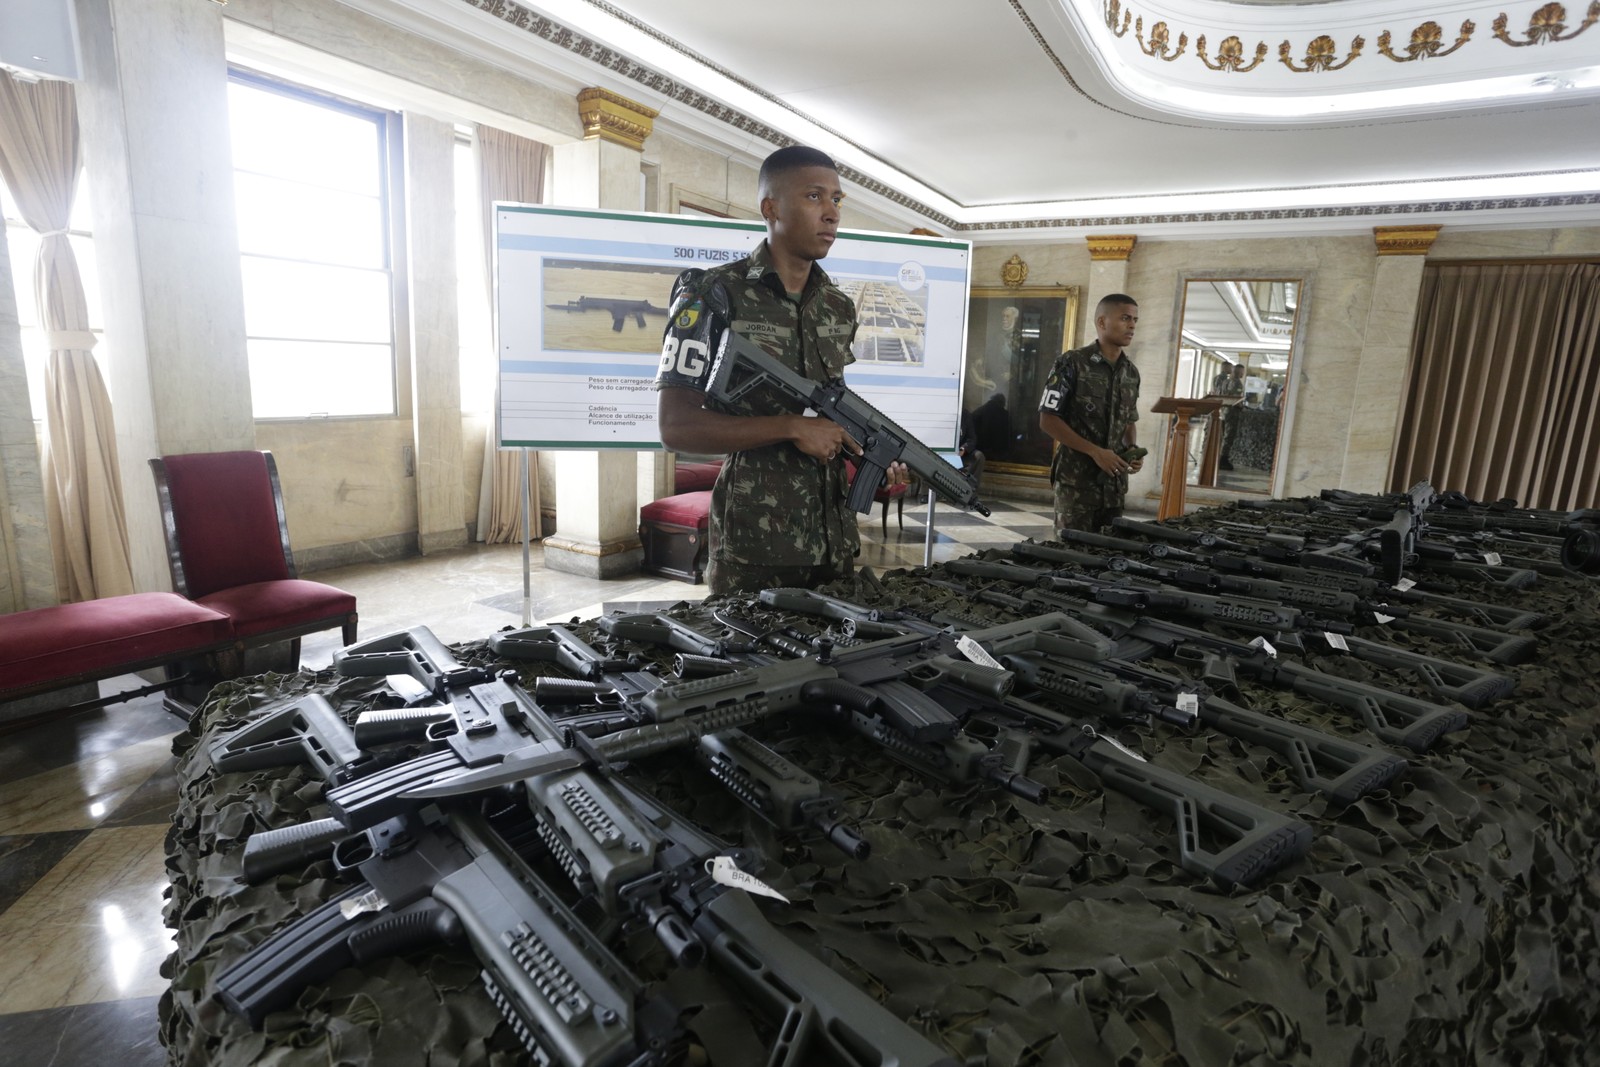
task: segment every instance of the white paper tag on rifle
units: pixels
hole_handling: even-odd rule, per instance
[[[1499,553],[1495,552],[1485,552],[1484,557],[1485,561],[1488,565],[1495,566],[1501,565],[1502,559]]]
[[[1395,620],[1396,617],[1387,615],[1382,613],[1374,612],[1374,619],[1379,624],[1386,624]]]
[[[1198,715],[1200,708],[1198,694],[1191,692],[1178,693],[1175,703],[1176,708],[1181,712],[1192,715]]]
[[[983,666],[1000,669],[1002,665],[992,657],[992,655],[977,642],[969,636],[964,635],[957,640],[957,646],[964,656],[973,662]]]
[[[717,856],[707,861],[706,866],[713,881],[726,886],[742,889],[747,892],[767,896],[788,903],[788,899],[758,879],[739,868],[729,856]]]
[[[1148,762],[1146,758],[1130,749],[1115,738],[1106,734],[1099,734],[1100,739],[1105,741],[1126,755],[1141,762]]]
[[[352,920],[360,915],[384,910],[387,906],[387,902],[375,888],[366,892],[342,901],[340,905],[341,914],[347,920]]]
[[[1395,583],[1395,588],[1403,593],[1415,587],[1417,583],[1413,580],[1409,578],[1402,578],[1399,582]]]
[[[1263,636],[1258,635],[1249,642],[1250,646],[1263,650],[1271,657],[1277,657],[1277,651],[1273,645]]]
[[[1343,635],[1335,633],[1324,632],[1322,636],[1329,646],[1340,651],[1348,652],[1349,648],[1348,644]]]

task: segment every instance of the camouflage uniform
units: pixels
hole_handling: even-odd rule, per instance
[[[825,464],[784,442],[731,454],[713,486],[710,511],[708,583],[713,593],[764,588],[776,584],[812,585],[850,573],[860,545],[854,515],[846,506],[848,482],[843,456]],[[795,371],[820,382],[841,376],[853,357],[850,346],[857,326],[854,303],[814,263],[798,304],[787,296],[764,240],[747,258],[708,270],[686,270],[675,283],[656,386],[702,389],[724,330],[731,328]],[[799,414],[803,406],[764,386],[728,405],[708,400],[709,409],[736,416]]]
[[[1122,451],[1127,427],[1138,421],[1137,403],[1140,381],[1139,372],[1126,353],[1113,363],[1103,358],[1097,340],[1081,348],[1064,353],[1053,363],[1040,403],[1040,411],[1054,413],[1083,438],[1099,446]],[[1127,475],[1110,476],[1101,471],[1089,455],[1059,445],[1052,460],[1050,476],[1054,493],[1057,527],[1094,531],[1120,513],[1128,484]]]

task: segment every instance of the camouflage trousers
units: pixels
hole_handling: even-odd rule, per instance
[[[708,563],[706,581],[712,595],[736,592],[750,593],[769,588],[814,588],[836,578],[849,577],[853,572],[853,565],[846,563],[841,567],[835,563],[795,566],[757,566],[720,561],[713,557]]]
[[[1099,488],[1085,489],[1056,482],[1053,486],[1056,529],[1072,529],[1087,532],[1097,532],[1123,513],[1123,499],[1120,495],[1108,501],[1108,494]]]

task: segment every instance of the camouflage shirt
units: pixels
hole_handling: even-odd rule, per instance
[[[686,270],[675,283],[656,386],[703,389],[711,355],[717,352],[722,332],[730,328],[797,372],[820,382],[839,377],[853,358],[850,347],[856,328],[855,304],[814,263],[798,304],[787,295],[763,241],[747,258],[708,270]],[[713,487],[709,523],[711,558],[742,565],[803,566],[831,563],[847,570],[860,546],[854,515],[846,507],[848,482],[843,458],[824,464],[785,442],[731,454]],[[730,404],[708,401],[709,409],[740,417],[800,413],[804,407],[763,385]]]
[[[1113,363],[1104,359],[1097,340],[1085,346],[1063,353],[1053,364],[1040,401],[1040,411],[1056,414],[1073,430],[1091,443],[1117,450],[1122,448],[1127,427],[1138,420],[1137,403],[1140,381],[1139,371],[1126,353]],[[1057,448],[1051,464],[1051,483],[1068,486],[1082,493],[1098,489],[1103,493],[1102,506],[1119,506],[1127,488],[1127,477],[1105,475],[1088,455],[1061,445]]]

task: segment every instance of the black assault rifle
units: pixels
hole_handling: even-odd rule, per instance
[[[621,333],[626,318],[630,315],[634,317],[639,328],[646,327],[645,315],[665,315],[669,309],[653,305],[647,300],[630,300],[615,298],[580,296],[577,300],[562,304],[548,304],[547,308],[558,311],[581,312],[600,310],[611,313],[613,321],[612,330]]]
[[[728,403],[763,385],[806,405],[840,426],[862,449],[848,498],[849,506],[858,513],[868,513],[889,465],[898,460],[946,499],[966,509],[989,515],[971,483],[953,466],[849,388],[840,378],[822,384],[805,378],[779,363],[757,346],[729,330],[714,359],[705,388],[705,395]]]

